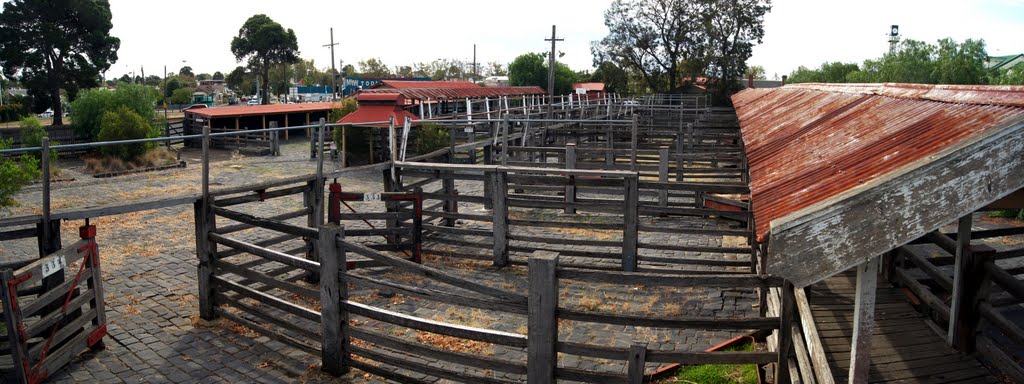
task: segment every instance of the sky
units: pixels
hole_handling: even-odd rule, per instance
[[[238,65],[230,51],[230,42],[248,17],[262,12],[285,27],[296,30],[301,58],[314,60],[319,68],[330,67],[330,28],[334,27],[335,59],[350,65],[375,56],[391,67],[444,58],[473,59],[473,44],[477,44],[477,61],[484,64],[494,61],[508,63],[521,53],[549,51],[552,25],[558,25],[559,50],[565,54],[560,60],[576,70],[593,68],[590,44],[608,34],[602,18],[611,0],[518,0],[510,2],[457,0],[417,1],[338,1],[304,0],[280,1],[250,0],[188,0],[166,1],[140,0],[110,0],[114,24],[111,34],[121,39],[119,59],[106,74],[108,78],[144,69],[147,75],[161,75],[165,64],[171,73],[188,64],[195,73],[229,72]],[[766,18],[764,43],[756,47],[748,64],[764,66],[769,78],[789,73],[801,65],[816,67],[826,61],[860,62],[881,56],[888,48],[889,25],[898,24],[903,37],[932,42],[943,37],[985,39],[990,56],[1024,53],[1024,0],[984,0],[974,1],[934,0],[862,0],[857,2],[826,0],[776,0]]]

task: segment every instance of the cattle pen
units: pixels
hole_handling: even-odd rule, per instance
[[[0,240],[37,239],[40,256],[61,250],[60,223],[191,204],[195,244],[194,312],[207,323],[222,319],[311,357],[329,374],[340,375],[355,370],[396,382],[647,382],[664,379],[680,367],[700,365],[757,365],[759,381],[827,383],[845,379],[855,356],[848,333],[857,317],[844,313],[860,307],[861,275],[850,285],[851,273],[799,286],[770,269],[768,241],[760,241],[755,215],[759,202],[751,199],[751,162],[739,121],[733,108],[711,107],[706,96],[651,95],[634,104],[610,94],[600,100],[563,101],[488,109],[486,113],[368,124],[328,124],[249,130],[243,134],[273,137],[284,129],[309,129],[309,148],[300,148],[308,174],[222,186],[210,147],[242,132],[205,132],[183,137],[202,144],[198,192],[123,204],[50,210],[49,185],[42,186],[41,214],[0,219]],[[960,244],[942,232],[929,235],[947,254],[925,260],[904,248],[886,256],[876,285],[892,281],[911,289],[933,309],[921,316],[905,298],[880,289],[879,305],[902,309],[899,323],[879,326],[879,338],[895,329],[925,331],[925,315],[948,320],[950,312],[914,283],[922,278],[918,269],[937,277],[938,287],[953,288],[936,265],[949,265]],[[955,356],[964,372],[953,380],[994,381],[999,364],[946,347],[919,359],[913,355],[924,343],[879,352],[871,382],[887,379],[945,381],[926,371],[926,361],[951,364]],[[328,155],[331,132],[338,129],[372,129],[370,164],[348,167]],[[1020,302],[1018,270],[1000,268],[984,255],[972,266],[1003,288],[997,307]],[[410,150],[409,138],[423,122],[438,126],[447,134],[447,145],[422,153]],[[997,332],[1019,344],[1019,323],[993,316],[968,319],[971,332]],[[78,285],[52,279],[24,295],[44,295]],[[749,339],[759,342],[747,352],[714,347]],[[992,305],[975,295],[970,305],[990,314]],[[987,352],[997,348],[983,337],[970,343]],[[34,365],[48,358],[33,352],[24,357]],[[29,261],[4,266],[19,271],[36,265]],[[1016,235],[1016,228],[974,236]],[[89,327],[59,332],[68,339]],[[1020,255],[1012,250],[996,256],[1005,259]]]

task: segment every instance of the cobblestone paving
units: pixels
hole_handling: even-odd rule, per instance
[[[52,382],[152,382],[375,382],[380,380],[357,370],[339,379],[327,377],[315,369],[318,359],[223,320],[208,324],[198,320],[195,244],[191,205],[160,209],[92,220],[99,229],[97,240],[103,262],[109,329],[105,350],[82,354],[69,366],[52,375]],[[653,287],[598,286],[566,281],[561,286],[564,306],[611,313],[661,313],[690,316],[756,316],[756,296],[752,291],[709,289],[661,289]],[[77,181],[54,185],[54,204],[56,211],[87,205],[117,204],[199,191],[197,154],[187,152],[183,157],[191,163],[187,169],[99,180],[65,171]],[[567,322],[560,324],[560,340],[626,348],[635,341],[646,341],[651,349],[699,351],[736,336],[739,332],[679,331]],[[416,316],[508,332],[525,333],[525,316],[456,307],[353,287],[353,300]],[[212,174],[214,188],[238,185],[311,173],[316,163],[308,160],[303,143],[285,145],[285,156],[241,158],[221,154]],[[518,265],[498,271],[487,264],[461,258],[432,255],[425,262],[491,286],[526,294],[526,268]],[[300,198],[294,197],[238,206],[239,210],[265,216],[302,207]],[[0,243],[0,262],[35,257],[34,239]],[[562,366],[622,373],[626,367],[599,360],[566,355],[559,361]],[[721,245],[721,237],[656,235],[640,241],[709,246]],[[380,173],[365,173],[341,179],[348,191],[380,191]],[[30,187],[17,196],[23,205],[3,212],[3,216],[14,216],[38,210],[39,187]],[[409,285],[441,288],[441,284],[406,274],[370,269],[358,273],[384,276]],[[397,329],[356,317],[354,326],[367,327],[398,337],[419,340],[425,335],[406,329]],[[526,361],[523,349],[468,345],[483,354],[514,361]],[[721,228],[724,224],[683,218],[664,219],[659,225]],[[268,233],[261,230],[248,230],[231,235],[243,240],[267,239]],[[73,240],[80,222],[67,222],[61,227],[65,244]],[[716,259],[725,256],[711,253],[688,253],[685,257]],[[302,243],[295,241],[275,245],[273,249],[286,250]],[[546,234],[529,228],[513,228],[513,233]],[[597,267],[601,261],[566,258],[568,262],[591,263]],[[526,252],[513,252],[513,260],[525,261]],[[420,355],[423,364],[440,365],[438,361]],[[355,204],[356,210],[371,210],[370,203]],[[474,187],[460,184],[459,189],[469,191]],[[9,361],[0,360],[0,367],[9,367]],[[403,372],[411,376],[426,378],[421,374]],[[473,222],[462,224],[468,227],[481,225]],[[582,251],[595,249],[572,246]]]

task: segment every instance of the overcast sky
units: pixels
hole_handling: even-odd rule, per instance
[[[181,68],[183,59],[197,73],[228,72],[238,65],[230,51],[230,41],[247,18],[261,12],[297,33],[300,55],[323,68],[330,66],[329,29],[335,28],[336,59],[352,64],[376,56],[390,67],[443,58],[472,59],[473,43],[477,44],[477,62],[485,63],[496,61],[507,63],[522,53],[548,50],[552,23],[558,25],[559,48],[565,55],[561,60],[575,69],[591,69],[590,42],[601,38],[607,33],[602,17],[611,0],[518,0],[509,2],[458,0],[419,1],[221,0],[186,0],[168,1],[110,0],[114,27],[111,33],[121,39],[118,62],[112,66],[106,77],[117,77],[144,67],[147,75],[161,75],[165,64],[172,73]],[[814,67],[829,59],[858,63],[881,55],[887,48],[887,35],[890,24],[898,24],[904,37],[932,42],[947,35],[956,39],[984,38],[991,56],[1024,53],[1024,0],[930,1],[877,0],[845,1],[819,0],[775,0],[772,12],[766,18],[764,43],[756,48],[748,64],[765,66],[769,78],[788,73],[800,65]]]

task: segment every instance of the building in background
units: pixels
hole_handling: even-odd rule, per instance
[[[360,89],[368,89],[381,82],[387,80],[414,81],[429,81],[432,79],[425,77],[403,77],[399,76],[387,77],[363,77],[356,76],[352,77],[344,77],[341,88],[344,96],[348,96],[353,94]]]

